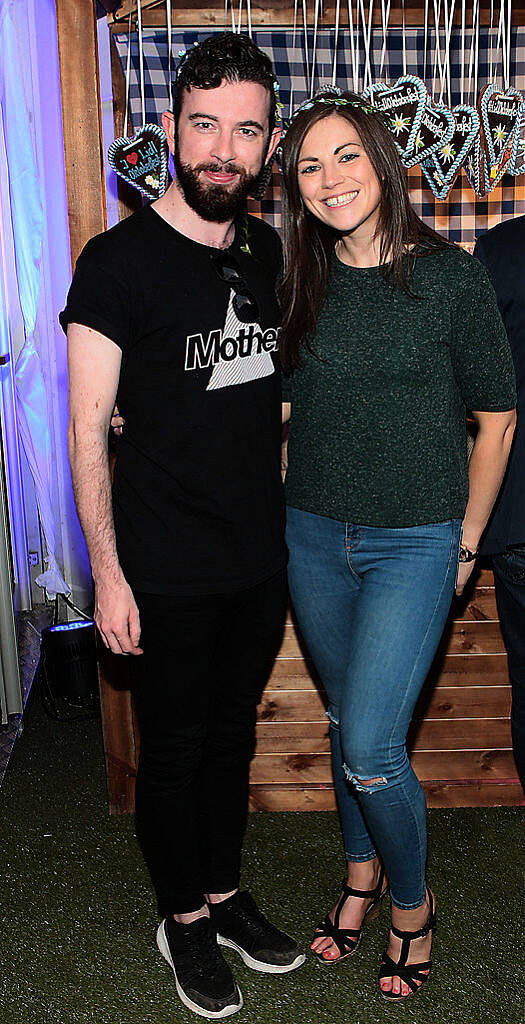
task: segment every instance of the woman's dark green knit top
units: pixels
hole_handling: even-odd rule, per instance
[[[463,517],[468,496],[466,441],[466,411],[503,411],[514,407],[516,399],[514,371],[510,349],[491,284],[481,263],[461,250],[449,247],[417,257],[410,288],[418,297],[411,297],[385,278],[383,268],[352,268],[332,258],[330,287],[322,309],[313,346],[316,356],[304,350],[302,367],[283,382],[283,400],[292,402],[286,486],[287,502],[293,507],[356,524],[399,528]]]

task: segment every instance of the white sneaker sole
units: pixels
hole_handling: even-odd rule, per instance
[[[242,959],[245,965],[258,972],[272,974],[283,974],[293,971],[304,963],[306,958],[304,954],[300,953],[291,964],[285,965],[274,965],[255,959],[241,947],[231,940],[224,937],[218,933],[217,938],[218,944],[232,949],[238,953]]]
[[[186,994],[182,988],[178,980],[175,966],[174,966],[169,947],[165,934],[163,921],[157,929],[156,938],[158,948],[164,958],[170,966],[174,974],[177,993],[183,1004],[190,1010],[196,1014],[211,1019],[215,1019],[227,1017],[235,1013],[243,1007],[243,997],[237,985],[238,1003],[229,1005],[218,1011],[211,1011],[204,1008],[193,1002]]]

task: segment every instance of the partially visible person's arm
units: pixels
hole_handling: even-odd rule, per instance
[[[469,464],[469,498],[463,522],[462,544],[473,551],[477,550],[482,533],[487,523],[503,479],[511,447],[516,421],[516,411],[514,409],[503,412],[472,412],[478,426],[478,431]],[[474,562],[460,563],[456,591],[457,595],[461,594],[474,566]]]
[[[288,469],[288,430],[286,426],[289,422],[291,418],[291,402],[282,402],[282,420],[283,428],[281,450],[281,474],[283,482],[285,481],[287,469]]]
[[[95,587],[95,621],[105,645],[115,653],[128,654],[141,654],[139,613],[131,590],[124,576],[118,560],[113,519],[107,440],[108,430],[117,392],[122,352],[115,343],[99,332],[76,323],[70,323],[68,331],[70,398],[69,449],[74,490],[80,522],[86,539]]]

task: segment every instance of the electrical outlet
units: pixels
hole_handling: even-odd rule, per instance
[[[39,565],[39,556],[37,552],[29,552],[28,554],[29,566],[32,567]]]

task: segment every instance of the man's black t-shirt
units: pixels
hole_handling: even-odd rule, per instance
[[[259,219],[248,217],[248,249],[240,227],[230,250],[260,308],[259,324],[240,324],[234,311],[229,286],[220,279],[209,257],[217,251],[181,235],[149,205],[88,243],[78,259],[61,324],[80,323],[106,335],[123,350],[117,402],[126,422],[119,446],[113,488],[113,506],[119,560],[131,588],[152,593],[179,595],[202,594],[245,589],[271,577],[285,565],[283,493],[280,472],[281,395],[278,362],[279,312],[273,287],[281,262],[280,241],[275,231]]]

